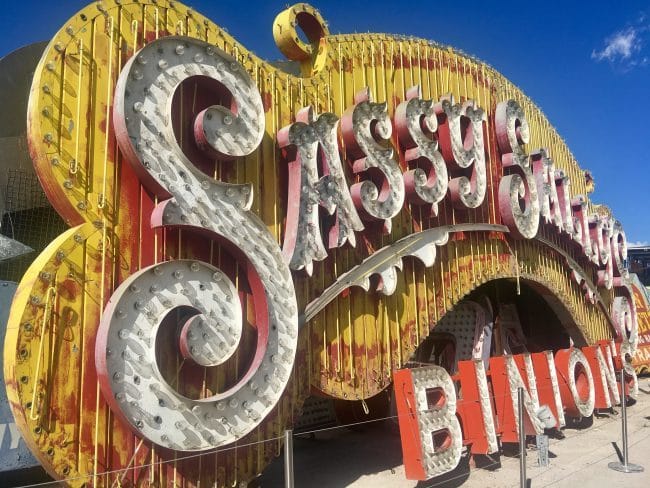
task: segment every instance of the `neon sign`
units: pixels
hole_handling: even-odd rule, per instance
[[[419,87],[411,88],[408,99],[396,108],[396,124],[406,142],[406,164],[423,159],[430,175],[417,166],[403,175],[389,142],[393,127],[385,104],[371,103],[368,89],[357,94],[354,105],[344,112],[341,130],[351,168],[360,180],[346,188],[335,135],[337,116],[328,112],[315,118],[312,106],[299,111],[297,122],[280,130],[279,141],[290,161],[289,221],[284,246],[285,265],[279,247],[255,215],[248,211],[253,194],[247,185],[228,185],[212,180],[194,166],[177,146],[172,128],[171,97],[183,80],[199,75],[220,82],[232,99],[229,106],[210,106],[197,115],[193,126],[197,146],[217,157],[232,158],[249,154],[259,146],[264,129],[262,98],[242,66],[213,45],[184,37],[167,37],[150,43],[127,62],[116,85],[115,110],[116,136],[122,152],[161,201],[152,213],[152,227],[178,227],[214,235],[243,255],[256,302],[266,304],[258,309],[258,341],[252,366],[228,392],[190,402],[174,391],[157,371],[153,349],[158,328],[165,315],[178,306],[196,310],[183,326],[179,341],[184,358],[206,367],[221,365],[234,353],[241,338],[241,310],[235,286],[218,269],[198,261],[171,261],[143,269],[122,283],[109,302],[99,329],[96,352],[101,385],[110,404],[150,441],[177,450],[203,450],[230,443],[248,434],[280,400],[293,366],[297,335],[297,311],[289,267],[310,270],[313,260],[328,256],[321,241],[317,205],[337,215],[328,240],[331,248],[355,242],[354,232],[364,230],[360,220],[378,223],[389,234],[392,220],[407,199],[436,208],[447,186],[453,206],[473,208],[481,204],[486,193],[485,114],[470,101],[460,106],[447,98],[436,104],[419,96]],[[590,228],[582,205],[572,204],[572,212],[562,219],[556,194],[547,190],[559,181],[560,193],[566,195],[566,178],[557,178],[544,151],[529,157],[522,147],[528,141],[528,125],[521,107],[513,100],[497,104],[495,119],[497,140],[506,174],[499,183],[499,203],[503,221],[514,236],[530,239],[536,236],[541,216],[563,232],[571,221],[576,232],[570,234],[590,260],[621,276],[621,250],[613,249],[623,234],[610,223],[595,218]],[[613,306],[617,321],[630,335],[634,318],[627,297],[617,297]],[[525,385],[512,358],[493,360],[492,371],[505,368],[511,385]],[[581,366],[593,386],[592,375],[580,350],[574,350],[564,359],[570,372]],[[593,408],[593,400],[575,400],[578,414],[588,416]],[[318,176],[317,155],[322,150],[326,175]],[[576,386],[570,373],[567,387],[575,397]],[[448,409],[447,418],[455,414],[450,391]],[[525,368],[533,391],[532,363]],[[535,392],[526,407],[539,406]],[[610,265],[612,251],[618,257],[615,268]],[[245,238],[255,235],[257,244]]]
[[[584,174],[544,116],[520,91],[487,65],[428,42],[387,36],[331,36],[318,11],[302,3],[286,9],[273,24],[280,49],[299,65],[301,76],[294,76],[256,57],[214,23],[177,2],[108,0],[84,8],[54,37],[35,73],[28,114],[30,154],[50,202],[72,227],[43,251],[25,275],[11,310],[5,353],[8,392],[16,422],[31,449],[55,478],[103,476],[107,485],[117,480],[116,472],[147,459],[174,467],[150,475],[162,487],[173,478],[226,486],[251,479],[276,454],[274,440],[299,416],[302,403],[313,392],[344,400],[368,399],[386,388],[440,322],[471,292],[490,280],[519,279],[534,281],[564,314],[561,323],[580,347],[569,353],[491,358],[488,364],[460,362],[458,372],[421,376],[422,385],[440,385],[439,395],[417,401],[421,409],[431,400],[443,410],[426,414],[437,474],[455,464],[457,445],[471,441],[472,449],[490,453],[514,431],[507,410],[491,408],[491,395],[511,395],[510,382],[529,387],[528,406],[553,405],[560,422],[564,408],[579,416],[590,410],[590,396],[571,402],[592,371],[594,405],[620,402],[613,389],[613,359],[633,354],[637,343],[635,298],[627,285],[625,233],[609,212],[590,204]],[[447,454],[435,457],[439,426],[453,430]],[[179,457],[179,451],[198,452],[210,461],[197,466]],[[480,427],[454,423],[454,409],[462,420],[471,409]],[[491,332],[481,331],[480,357],[489,356]],[[615,338],[619,346],[612,360],[599,341]],[[582,371],[576,384],[561,382],[568,368]],[[462,397],[453,402],[455,374],[464,382]],[[309,44],[294,35],[298,26],[304,28]]]

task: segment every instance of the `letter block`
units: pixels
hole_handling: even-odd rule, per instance
[[[583,353],[577,348],[558,350],[555,355],[555,363],[560,379],[560,392],[566,415],[573,417],[589,417],[593,412],[595,400],[595,391],[593,375],[587,359]]]
[[[523,355],[518,356],[490,357],[490,368],[499,428],[502,442],[518,442],[519,424],[517,416],[518,387],[524,387],[524,405],[526,414],[524,420],[524,426],[526,433],[530,435],[543,433],[543,424],[538,418],[539,403],[534,375],[532,369],[532,364],[529,359],[524,359]],[[519,357],[521,361],[514,360]]]
[[[444,368],[435,365],[418,368],[397,370],[393,375],[404,461],[406,479],[425,480],[453,470],[460,462],[462,446],[462,433],[456,413],[456,395],[453,381]]]
[[[458,362],[458,377],[460,381],[461,393],[462,397],[458,402],[458,413],[462,424],[464,444],[469,445],[471,454],[488,454],[497,452],[499,448],[496,435],[491,393],[488,386],[483,360],[468,360]]]

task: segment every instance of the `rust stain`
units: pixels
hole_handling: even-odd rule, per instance
[[[269,92],[262,92],[261,94],[262,96],[262,100],[265,114],[266,113],[268,113],[271,109],[273,105],[273,97],[271,93]]]
[[[80,290],[78,283],[74,280],[69,278],[59,284],[58,291],[59,295],[69,300],[74,300],[77,296]]]
[[[394,66],[397,68],[410,69],[411,67],[411,61],[409,57],[404,54],[403,53],[400,57],[399,53],[398,53],[393,56],[393,57],[392,61]]]

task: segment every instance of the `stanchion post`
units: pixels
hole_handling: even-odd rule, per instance
[[[621,472],[627,473],[640,472],[644,471],[644,468],[640,465],[629,463],[628,452],[628,442],[627,419],[626,403],[625,384],[625,370],[623,366],[620,373],[621,405],[622,429],[622,439],[623,463],[618,461],[609,463],[608,468]]]
[[[626,467],[628,464],[628,442],[627,419],[627,414],[626,405],[627,403],[625,393],[625,387],[624,368],[622,368],[620,377],[621,391],[621,398],[622,420],[622,432],[623,454],[623,463]]]
[[[520,455],[520,488],[526,488],[526,482],[527,478],[526,473],[526,441],[524,419],[524,389],[520,387],[518,390],[518,413],[519,433]]]
[[[285,478],[285,488],[294,488],[294,477],[293,454],[293,433],[291,429],[285,430],[284,441],[284,456]]]

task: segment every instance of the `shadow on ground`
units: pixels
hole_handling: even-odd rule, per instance
[[[348,486],[362,477],[385,471],[393,472],[400,486],[404,486],[403,471],[395,473],[395,469],[402,465],[402,451],[400,439],[396,426],[387,421],[360,429],[351,430],[344,428],[320,432],[312,436],[299,435],[294,438],[294,479],[296,487],[309,487],[336,488]],[[412,482],[412,488],[456,488],[464,484],[470,475],[470,457],[466,453],[456,468],[452,471],[429,481]],[[281,455],[271,463],[261,476],[249,486],[257,488],[277,488],[284,487],[284,456]],[[477,467],[490,470],[497,469],[501,466],[500,457],[496,456],[476,456],[474,460]]]
[[[362,429],[351,430],[346,428],[322,431],[312,435],[299,435],[294,438],[294,478],[296,487],[315,486],[326,488],[343,487],[353,482],[362,476],[386,470],[392,470],[402,464],[402,454],[400,438],[394,426],[386,422]],[[267,488],[284,487],[284,455],[276,458],[252,486]]]

